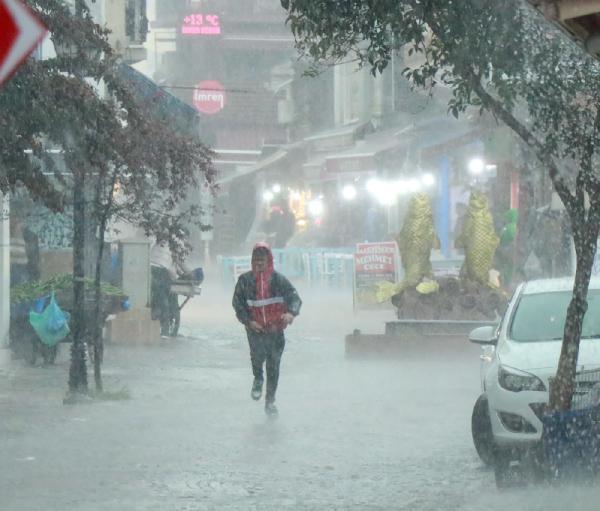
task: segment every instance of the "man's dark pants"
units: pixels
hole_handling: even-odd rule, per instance
[[[274,402],[278,383],[281,357],[285,346],[285,340],[283,332],[265,333],[258,333],[248,330],[247,333],[250,349],[250,354],[254,378],[263,381],[263,366],[266,362],[267,383],[265,396],[266,402]]]

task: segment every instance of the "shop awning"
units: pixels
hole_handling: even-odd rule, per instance
[[[466,121],[457,120],[447,117],[437,118],[422,124],[416,126],[412,136],[414,143],[414,147],[420,149],[424,157],[434,156],[432,155],[446,153],[474,142],[480,131],[477,126],[470,122]]]
[[[368,134],[354,142],[350,148],[334,151],[315,151],[303,166],[305,173],[315,179],[320,167],[321,179],[335,179],[341,174],[346,175],[350,174],[361,175],[381,170],[382,160],[389,156],[393,159],[397,157],[404,159],[407,152],[415,155],[420,152],[424,158],[446,153],[474,142],[477,135],[477,127],[470,122],[460,121],[444,116],[440,116],[425,120],[417,123],[394,127]]]
[[[406,137],[398,136],[398,129],[376,132],[370,135],[368,135],[362,140],[357,140],[353,148],[338,154],[332,154],[325,159],[325,167],[327,172],[335,174],[342,172],[373,172],[377,170],[377,157],[386,152],[394,150],[398,150],[407,145],[407,141]]]
[[[377,157],[386,152],[393,150],[397,150],[407,145],[406,135],[409,130],[396,128],[371,134],[366,136],[361,140],[357,140],[352,148],[342,152],[326,156],[325,161],[325,170],[329,173],[333,174],[344,173],[354,173],[373,172],[377,170]]]
[[[196,109],[158,85],[152,80],[142,73],[130,66],[122,63],[119,67],[119,72],[121,77],[131,84],[137,95],[137,97],[150,106],[154,114],[162,118],[167,118],[176,124],[179,128],[192,131],[196,134],[199,117]]]
[[[284,161],[298,150],[303,148],[303,142],[297,142],[299,143],[290,144],[279,148],[269,155],[261,159],[255,164],[223,177],[224,178],[216,180],[220,184],[224,184],[232,181],[232,180],[262,171],[268,170],[283,162]]]
[[[252,174],[270,167],[270,166],[274,165],[284,159],[287,155],[287,150],[283,149],[279,149],[269,156],[259,161],[255,164],[239,170],[217,180],[218,185],[228,183],[236,179]]]

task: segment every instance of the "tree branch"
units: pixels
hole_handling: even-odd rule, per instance
[[[491,111],[510,128],[530,147],[535,151],[538,157],[548,168],[549,174],[554,186],[570,216],[575,212],[577,201],[560,175],[558,168],[553,160],[547,153],[541,142],[533,135],[529,129],[525,126],[510,112],[504,108],[502,104],[488,93],[481,84],[480,79],[475,73],[471,73],[473,91],[475,92],[485,106]]]

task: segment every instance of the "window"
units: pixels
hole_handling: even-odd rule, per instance
[[[141,44],[145,42],[148,29],[148,21],[146,11],[146,0],[127,0],[125,7],[125,26],[126,34],[129,38],[130,42],[134,44]]]
[[[522,296],[513,315],[512,323],[510,329],[510,339],[521,342],[530,342],[552,340],[562,340],[567,310],[572,297],[572,291],[542,293]],[[588,293],[588,310],[584,318],[582,337],[600,337],[600,292],[595,290]]]
[[[365,78],[366,69],[360,69],[357,63],[349,62],[335,66],[335,113],[336,123],[342,125],[352,123],[358,121],[364,117],[366,104],[365,97],[366,93]]]

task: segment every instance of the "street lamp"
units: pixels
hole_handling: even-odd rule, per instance
[[[468,169],[471,174],[476,176],[482,174],[485,169],[485,162],[480,158],[474,158],[469,161],[468,165]]]
[[[430,173],[426,173],[422,176],[421,181],[425,187],[429,187],[433,186],[435,183],[435,177]]]
[[[346,184],[342,189],[342,195],[344,199],[350,201],[355,199],[357,195],[357,191],[355,186],[350,184]]]
[[[311,200],[308,204],[308,211],[313,217],[317,217],[322,215],[324,211],[324,206],[323,201],[319,198]]]

